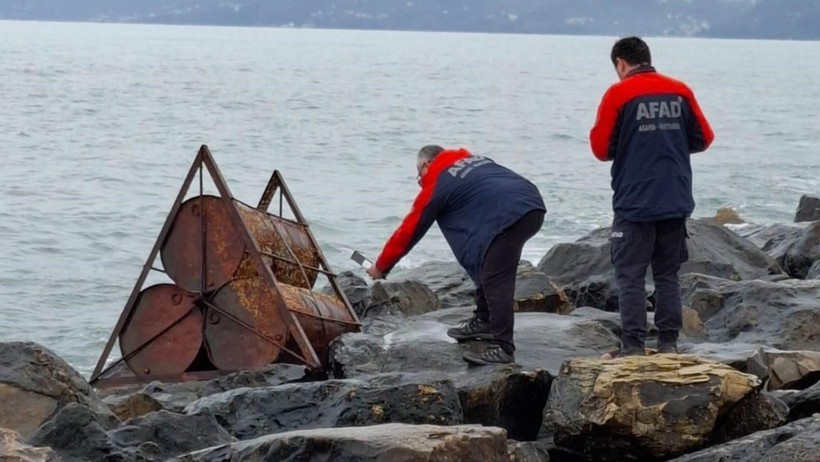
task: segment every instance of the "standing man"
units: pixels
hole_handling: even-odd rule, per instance
[[[514,362],[513,328],[514,324],[514,293],[517,268],[525,242],[541,228],[546,209],[537,187],[521,176],[487,158],[474,156],[465,149],[446,150],[439,146],[427,145],[420,150],[417,157],[418,182],[421,187],[410,212],[387,242],[375,263],[367,272],[374,279],[381,279],[404,257],[436,221],[456,257],[476,285],[476,309],[472,318],[459,327],[448,330],[448,335],[460,341],[485,340],[490,342],[481,353],[465,352],[464,359],[472,364],[506,364]]]
[[[688,259],[686,221],[694,209],[690,154],[704,151],[713,142],[714,134],[690,88],[684,83],[658,73],[651,65],[649,46],[639,37],[628,37],[616,41],[611,52],[611,59],[620,80],[606,91],[599,106],[595,124],[590,133],[591,150],[600,161],[613,161],[611,168],[614,218],[611,235],[612,257],[619,293],[619,308],[622,324],[621,355],[641,355],[645,354],[646,314],[645,275],[647,268],[651,263],[656,290],[655,323],[659,331],[658,348],[659,353],[676,353],[678,334],[682,324],[681,301],[678,273],[681,264]]]

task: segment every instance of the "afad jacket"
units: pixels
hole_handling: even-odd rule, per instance
[[[443,151],[431,162],[425,175],[420,179],[421,190],[415,199],[410,212],[388,240],[374,265],[385,274],[392,270],[396,263],[412,249],[426,233],[433,223],[437,222],[454,255],[477,285],[479,281],[479,274],[485,253],[495,236],[532,210],[546,210],[540,193],[536,186],[523,177],[485,157],[474,156],[465,149]]]
[[[613,209],[616,217],[630,221],[651,221],[690,216],[695,206],[692,191],[692,172],[689,155],[707,149],[714,139],[714,134],[691,89],[684,83],[658,73],[652,66],[644,65],[635,69],[623,80],[611,86],[604,95],[598,110],[596,122],[590,133],[590,142],[593,153],[600,161],[614,161],[611,169],[613,196]]]

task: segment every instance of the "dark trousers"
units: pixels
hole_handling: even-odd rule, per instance
[[[475,313],[478,318],[489,322],[494,339],[507,353],[512,354],[515,349],[513,341],[514,317],[514,295],[517,269],[525,242],[539,231],[543,223],[545,211],[532,210],[496,236],[486,251],[479,275],[480,280],[476,292],[476,300],[477,308]]]
[[[682,263],[689,259],[686,241],[686,218],[679,218],[648,222],[630,222],[616,217],[613,223],[611,236],[612,250],[612,262],[615,268],[615,276],[619,291],[619,308],[622,326],[622,344],[625,349],[643,348],[647,331],[645,275],[650,264],[656,289],[655,324],[659,332],[659,342],[663,343],[676,341],[682,324],[681,299],[678,272]]]

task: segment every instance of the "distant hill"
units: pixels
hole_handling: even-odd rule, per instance
[[[413,30],[595,35],[615,35],[680,36],[777,39],[820,39],[820,1],[816,0],[287,0],[1,0],[0,19],[188,24],[322,28]]]

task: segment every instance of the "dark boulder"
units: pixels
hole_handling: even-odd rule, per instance
[[[50,420],[40,427],[35,435],[31,440],[33,444],[52,448],[63,458],[69,460],[86,460],[93,461],[102,460],[110,454],[117,452],[118,448],[113,444],[107,432],[119,425],[119,421],[111,415],[100,415],[83,405],[73,403],[64,407]]]
[[[777,261],[780,266],[792,277],[800,279],[810,279],[811,270],[814,264],[820,260],[820,221],[794,224],[776,224],[765,226],[756,226],[750,225],[735,228],[737,232],[753,243]]]
[[[611,262],[610,227],[595,230],[574,243],[555,245],[539,262],[538,269],[566,291],[574,306],[589,306],[610,311],[617,311],[618,293],[614,278],[614,269]],[[728,229],[708,219],[687,221],[689,258],[681,267],[680,274],[697,273],[732,280],[754,279],[782,272],[777,262],[754,245]],[[648,298],[654,289],[650,270],[647,275]]]
[[[475,285],[463,268],[456,261],[430,261],[411,269],[396,271],[390,275],[388,280],[394,282],[417,281],[429,287],[437,296],[440,301],[441,308],[460,307],[474,304]]]
[[[440,306],[439,300],[435,293],[425,285],[417,281],[389,282],[378,281],[372,286],[370,294],[371,302],[365,312],[365,317],[383,314],[398,314],[406,316],[414,316],[437,310]]]
[[[171,383],[152,382],[145,386],[139,394],[145,395],[152,400],[157,402],[166,410],[179,413],[190,403],[202,397],[238,388],[247,387],[251,388],[272,386],[305,380],[307,379],[307,367],[299,365],[281,363],[269,365],[258,369],[241,371],[206,381],[199,381]]]
[[[750,462],[755,461],[778,462],[814,462],[819,460],[820,448],[820,414],[773,429],[755,433],[749,436],[673,459],[674,462]]]
[[[173,457],[215,445],[232,443],[234,439],[223,429],[212,415],[183,415],[165,411],[159,411],[129,421],[108,433],[113,444],[122,449],[118,452],[127,460],[165,461]]]
[[[25,438],[31,437],[41,425],[70,403],[80,403],[101,414],[110,414],[108,408],[80,374],[73,369],[68,364],[45,347],[29,342],[0,343],[0,423],[0,427],[11,429],[18,432]]]
[[[757,391],[752,391],[732,407],[715,425],[715,430],[710,439],[710,444],[719,444],[746,436],[753,433],[779,427],[787,422],[789,410],[785,403],[772,395]]]
[[[463,414],[458,396],[452,384],[446,381],[403,384],[380,383],[380,377],[370,381],[352,380],[338,380],[282,385],[274,387],[235,390],[209,396],[190,404],[184,411],[189,415],[214,415],[226,430],[239,439],[243,440],[274,433],[303,429],[361,426],[389,423],[456,425],[462,423]]]
[[[174,459],[179,462],[218,462],[293,461],[372,462],[444,462],[467,461],[508,461],[506,435],[503,429],[472,426],[448,426],[385,424],[353,429],[346,428],[302,430],[264,436],[256,439],[211,448]]]
[[[792,390],[785,392],[779,392],[776,396],[784,402],[789,409],[788,420],[791,421],[801,419],[820,413],[820,380],[811,386],[803,390]],[[819,380],[820,377],[815,377]]]
[[[516,281],[514,297],[515,303],[515,312],[542,312],[566,314],[572,310],[572,306],[562,288],[553,283],[548,276],[535,268],[528,261],[521,261],[518,267]]]
[[[820,198],[804,195],[800,199],[795,215],[794,220],[796,222],[803,222],[816,221],[820,220]]]

